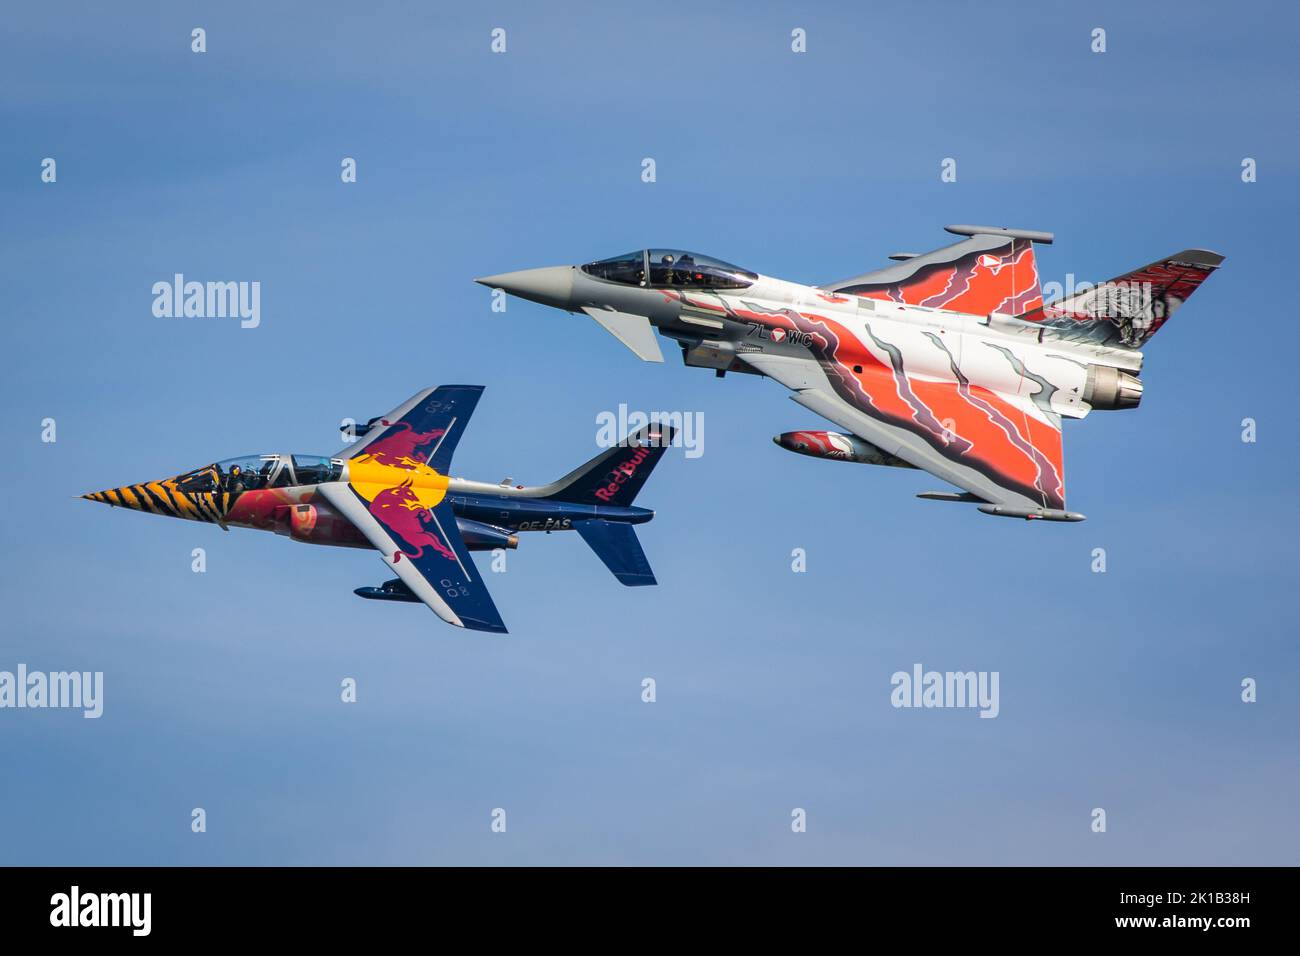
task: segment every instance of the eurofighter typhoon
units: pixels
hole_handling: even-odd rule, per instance
[[[655,330],[677,343],[687,366],[768,376],[793,391],[793,400],[846,431],[791,431],[773,439],[783,448],[815,457],[924,470],[962,490],[922,493],[923,498],[974,503],[986,515],[1078,522],[1084,515],[1066,509],[1061,430],[1063,418],[1083,418],[1093,410],[1135,409],[1142,398],[1143,347],[1224,258],[1201,248],[1184,250],[1095,286],[1043,303],[1034,246],[1053,242],[1050,232],[955,224],[946,231],[964,238],[932,253],[895,253],[890,267],[814,287],[765,276],[710,257],[672,249],[646,249],[581,265],[522,270],[475,280],[483,285],[549,306],[590,316],[644,361],[663,361]]]

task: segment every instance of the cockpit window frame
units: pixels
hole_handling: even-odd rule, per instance
[[[629,279],[615,278],[603,273],[608,272],[610,264],[619,264],[624,269],[633,268],[633,253],[622,254],[585,263],[578,267],[582,274],[594,281],[620,286],[645,289],[694,289],[702,291],[737,291],[749,288],[759,280],[759,274],[712,256],[679,249],[646,247],[640,250],[641,263],[640,278],[635,282]],[[671,262],[667,264],[655,260],[656,255],[671,257]],[[690,268],[683,270],[679,264],[689,258]],[[655,275],[656,269],[665,274],[659,280]],[[604,267],[597,272],[593,267]]]
[[[615,278],[593,272],[591,267],[602,266],[607,266],[612,263],[632,262],[634,253],[621,254],[584,263],[577,268],[587,279],[618,286],[636,288],[647,288],[648,276],[647,268],[648,264],[647,250],[643,248],[639,252],[641,263],[641,274],[640,279],[634,282]]]
[[[686,250],[666,248],[658,249],[646,248],[646,275],[650,289],[695,289],[703,291],[737,291],[751,287],[760,278],[757,273],[709,255],[696,253]],[[685,257],[690,258],[692,268],[686,271],[688,281],[674,281],[674,277],[681,273],[680,264]],[[655,279],[655,254],[660,256],[658,266],[665,274],[662,281]],[[671,264],[664,265],[663,257],[672,256]],[[698,281],[688,277],[691,272],[697,273]]]
[[[343,480],[346,474],[347,461],[338,457],[287,453],[271,453],[228,458],[184,473],[173,479],[178,490],[187,494],[244,493],[263,490],[295,488]],[[231,470],[234,466],[240,468],[239,475],[232,479]],[[236,490],[233,486],[235,480],[241,480],[242,487]]]

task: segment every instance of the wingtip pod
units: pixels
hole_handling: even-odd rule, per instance
[[[1027,521],[1040,520],[1067,522],[1079,522],[1087,519],[1083,514],[1057,509],[1018,507],[987,502],[977,495],[967,492],[930,491],[916,494],[917,499],[978,504],[977,510],[987,515],[1023,519]]]
[[[989,235],[1018,239],[1023,239],[1042,244],[1052,244],[1055,236],[1052,232],[980,225],[956,224],[943,227],[946,231],[955,235],[966,236]]]
[[[1086,520],[1086,516],[1080,513],[1054,509],[1038,508],[1023,508],[992,504],[986,504],[978,507],[980,512],[988,515],[1017,518],[1021,518],[1028,521],[1037,520],[1042,520],[1068,522],[1078,522]]]

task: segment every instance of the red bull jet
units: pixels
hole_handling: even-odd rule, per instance
[[[303,543],[376,549],[397,577],[377,587],[358,588],[355,593],[368,599],[424,603],[450,625],[506,634],[506,628],[468,552],[516,548],[520,532],[576,531],[622,584],[632,587],[657,583],[633,527],[651,520],[655,512],[632,503],[675,435],[672,426],[651,423],[557,481],[541,486],[512,485],[510,478],[496,485],[448,476],[452,455],[482,392],[482,386],[456,385],[425,389],[389,413],[354,429],[359,440],[334,457],[270,454],[224,460],[171,478],[83,495],[87,499],[135,510],[217,524],[273,531]]]
[[[1143,346],[1224,259],[1201,248],[1182,251],[1098,285],[1077,288],[1045,305],[1035,260],[1035,245],[1053,242],[1050,232],[956,224],[945,228],[962,239],[930,253],[895,253],[892,266],[814,287],[768,277],[710,257],[672,249],[647,249],[581,265],[522,270],[478,279],[479,283],[545,305],[590,316],[644,361],[663,361],[655,331],[678,343],[686,366],[771,377],[794,392],[793,400],[848,432],[795,431],[774,438],[785,449],[813,457],[925,470],[961,490],[922,493],[921,498],[975,503],[984,514],[1075,522],[1084,516],[1066,509],[1061,426],[1065,418],[1082,418],[1092,411],[1136,408],[1142,396]]]

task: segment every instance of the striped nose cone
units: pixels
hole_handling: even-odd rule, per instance
[[[118,507],[122,507],[144,511],[157,511],[162,509],[150,506],[151,498],[155,497],[150,493],[149,484],[135,484],[102,491],[84,494],[82,498]],[[162,491],[160,486],[157,491]]]
[[[225,493],[185,493],[178,488],[174,478],[161,481],[142,483],[81,495],[84,499],[144,512],[199,521],[214,522],[224,527],[225,516],[233,502],[232,496]]]

